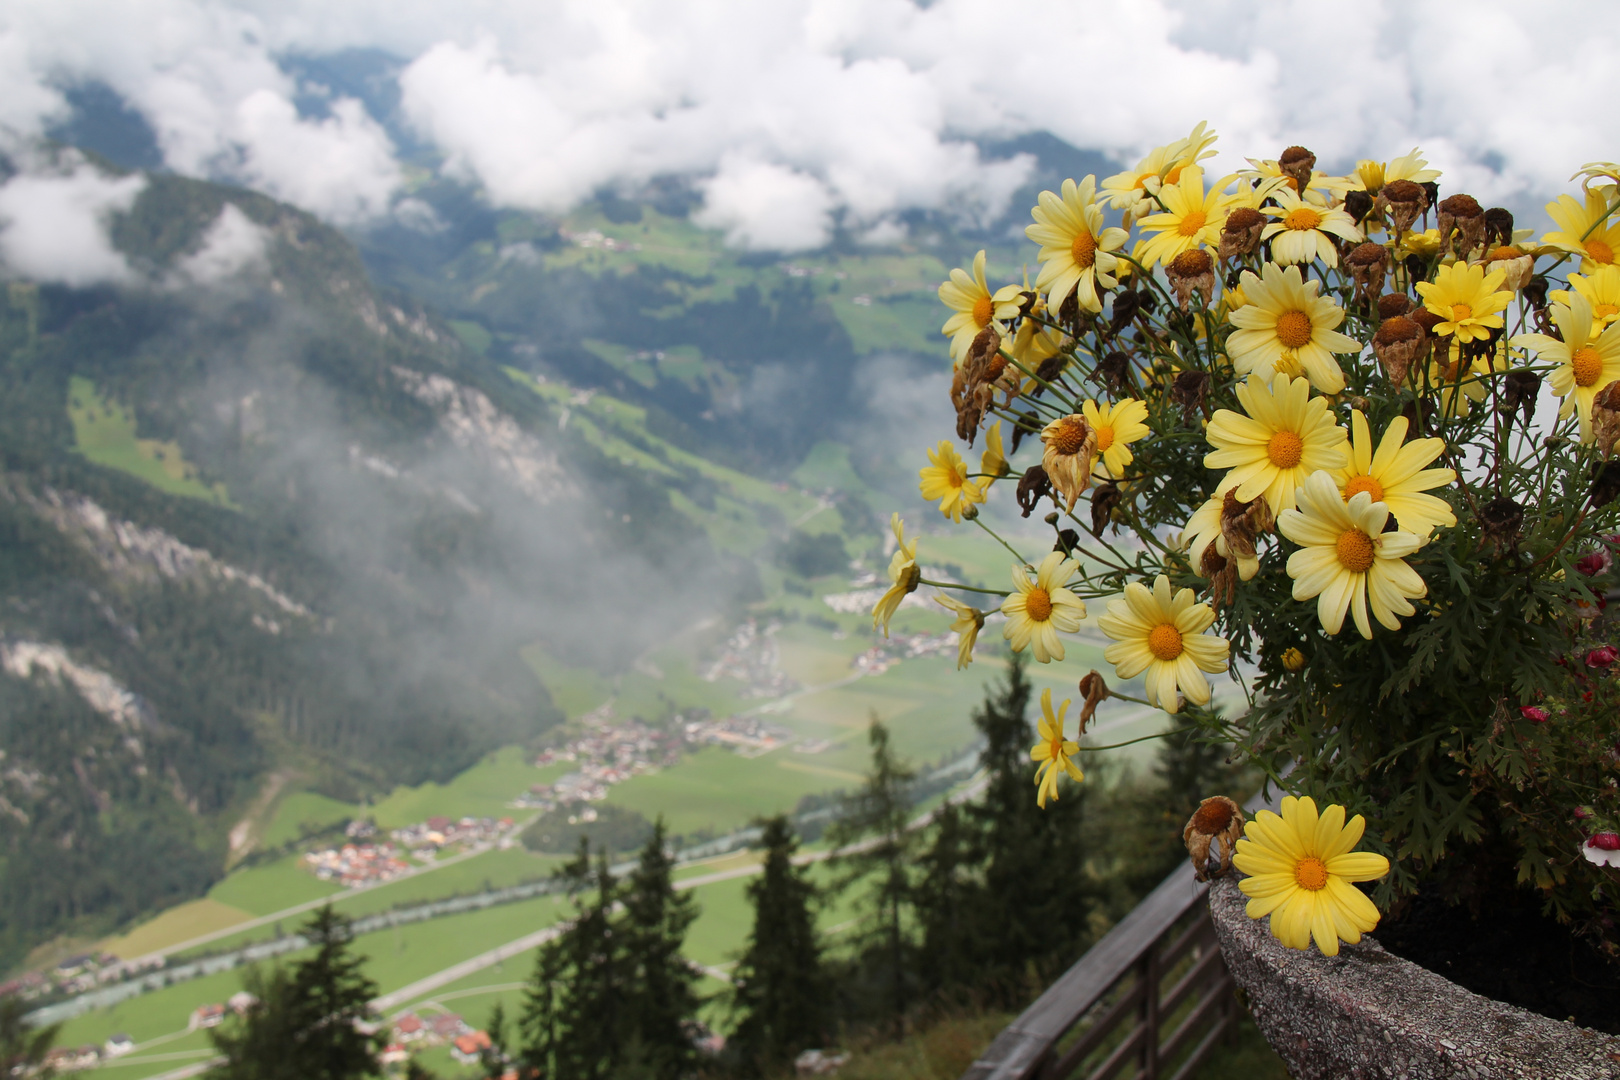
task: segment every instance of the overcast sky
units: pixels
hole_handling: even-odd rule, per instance
[[[243,0],[6,0],[0,7],[0,138],[15,150],[65,115],[64,87],[90,79],[107,83],[149,120],[170,169],[248,183],[345,225],[396,212],[403,194],[397,147],[359,101],[336,99],[325,117],[300,116],[284,58],[368,46],[400,57],[404,115],[417,137],[439,148],[448,171],[481,184],[496,204],[560,212],[605,185],[673,173],[693,176],[705,198],[698,215],[742,246],[791,250],[819,245],[837,213],[856,228],[888,229],[896,212],[917,207],[998,213],[1028,172],[1027,160],[987,158],[973,141],[1047,130],[1074,145],[1127,159],[1208,119],[1222,135],[1220,168],[1302,142],[1331,170],[1424,147],[1449,191],[1468,190],[1485,201],[1539,206],[1586,160],[1620,158],[1620,46],[1612,4],[1457,2],[1323,4],[1315,0],[939,0],[925,6],[905,0],[561,0]],[[117,206],[131,190],[76,176],[71,191],[12,193],[11,205]]]

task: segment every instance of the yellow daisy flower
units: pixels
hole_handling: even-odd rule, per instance
[[[1348,179],[1351,184],[1350,190],[1364,190],[1375,195],[1386,183],[1397,180],[1407,180],[1420,184],[1436,180],[1441,176],[1441,171],[1429,168],[1419,149],[1415,148],[1409,153],[1385,163],[1370,159],[1359,160],[1355,171]]]
[[[1512,293],[1501,289],[1506,277],[1505,271],[1500,269],[1487,273],[1483,266],[1455,263],[1438,268],[1434,282],[1417,282],[1416,287],[1428,310],[1445,319],[1431,330],[1437,336],[1454,336],[1459,343],[1488,338],[1490,329],[1503,329],[1504,322],[1502,314],[1512,299]]]
[[[1268,381],[1280,372],[1292,377],[1303,374],[1322,393],[1337,393],[1345,387],[1344,374],[1333,353],[1359,354],[1363,344],[1335,330],[1344,320],[1344,311],[1330,298],[1318,296],[1319,281],[1305,282],[1298,266],[1283,267],[1269,263],[1262,266],[1260,276],[1244,270],[1239,282],[1246,304],[1231,313],[1230,322],[1238,328],[1227,338],[1227,352],[1237,374],[1245,376],[1255,374]]]
[[[892,556],[888,571],[892,584],[875,605],[873,616],[874,630],[881,626],[887,639],[889,632],[889,622],[907,595],[915,591],[920,581],[921,572],[916,563],[917,540],[913,540],[909,546],[905,542],[903,522],[896,511],[891,517],[891,526],[897,542],[897,548]]]
[[[1018,286],[1006,285],[992,294],[985,278],[986,252],[981,249],[974,258],[972,276],[960,268],[952,269],[949,279],[938,288],[939,299],[954,312],[942,327],[942,333],[951,338],[950,353],[954,360],[960,362],[965,356],[974,338],[991,322],[1012,319],[1018,314]]]
[[[1238,885],[1249,900],[1245,913],[1254,920],[1271,915],[1270,931],[1285,947],[1307,950],[1313,937],[1322,955],[1337,956],[1340,940],[1353,945],[1378,925],[1379,913],[1369,898],[1350,883],[1378,879],[1389,872],[1389,860],[1375,853],[1352,851],[1363,835],[1365,820],[1358,814],[1346,824],[1344,808],[1337,804],[1326,807],[1319,815],[1313,799],[1284,796],[1280,816],[1263,808],[1245,824],[1245,836],[1236,843],[1233,864],[1247,876]]]
[[[1620,376],[1620,324],[1612,324],[1598,332],[1594,323],[1591,304],[1582,292],[1573,292],[1569,304],[1551,304],[1548,310],[1563,339],[1540,334],[1518,335],[1512,344],[1533,350],[1541,359],[1559,365],[1547,376],[1553,392],[1564,399],[1559,414],[1564,419],[1578,410],[1581,442],[1589,443],[1593,437],[1591,417],[1594,397]]]
[[[999,420],[991,424],[986,433],[985,449],[982,454],[980,471],[982,475],[981,489],[986,496],[995,481],[1007,472],[1006,458]]]
[[[1154,234],[1148,238],[1142,250],[1142,262],[1149,268],[1158,263],[1168,264],[1184,252],[1202,246],[1218,244],[1225,218],[1223,197],[1218,187],[1205,192],[1202,168],[1188,167],[1182,170],[1177,183],[1165,182],[1158,195],[1166,211],[1146,217],[1141,222],[1142,231]]]
[[[1079,565],[1076,560],[1065,558],[1060,552],[1051,552],[1044,558],[1032,581],[1023,567],[1013,567],[1012,576],[1015,592],[1004,600],[1000,609],[1007,619],[1002,633],[1016,652],[1032,646],[1036,660],[1043,663],[1064,659],[1064,649],[1057,632],[1077,632],[1086,614],[1086,604],[1065,587]]]
[[[1285,568],[1294,582],[1292,596],[1298,602],[1318,597],[1318,618],[1329,635],[1340,632],[1348,609],[1364,639],[1373,637],[1367,608],[1380,623],[1392,631],[1401,628],[1397,616],[1416,614],[1409,600],[1426,595],[1425,582],[1402,560],[1423,545],[1420,537],[1404,531],[1383,532],[1390,512],[1385,503],[1373,502],[1369,491],[1359,491],[1344,501],[1332,475],[1325,471],[1313,473],[1298,493],[1299,508],[1278,514],[1277,530],[1302,548],[1291,555]]]
[[[1606,181],[1609,185],[1620,184],[1620,165],[1609,162],[1597,161],[1586,163],[1569,178],[1572,181],[1582,179],[1583,189],[1589,189],[1595,182]]]
[[[1150,435],[1150,430],[1143,422],[1149,413],[1145,403],[1137,399],[1130,398],[1116,404],[1099,404],[1094,400],[1087,400],[1082,406],[1082,414],[1096,437],[1096,454],[1103,466],[1098,474],[1114,479],[1122,477],[1125,469],[1135,458],[1128,444]]]
[[[1422,231],[1411,229],[1405,230],[1400,235],[1395,253],[1397,258],[1402,259],[1411,254],[1416,254],[1428,259],[1441,251],[1441,240],[1437,227]],[[1378,224],[1376,218],[1368,218],[1369,224]]]
[[[984,624],[985,613],[941,592],[934,597],[936,602],[954,613],[956,617],[949,629],[959,634],[958,653],[958,670],[965,669],[972,661],[978,633]]]
[[[1601,266],[1591,276],[1572,272],[1568,277],[1568,282],[1572,289],[1585,297],[1592,308],[1594,325],[1606,327],[1620,318],[1620,266]],[[1556,290],[1549,293],[1549,299],[1567,305],[1571,303],[1569,290]]]
[[[968,467],[949,440],[940,440],[937,449],[928,450],[927,454],[931,464],[919,471],[919,488],[923,498],[930,501],[939,500],[939,507],[943,515],[958,523],[962,520],[963,512],[976,503],[983,502],[986,497],[980,486],[968,478]]]
[[[1490,359],[1476,355],[1465,367],[1462,362],[1461,346],[1451,341],[1449,349],[1433,349],[1427,368],[1427,384],[1429,391],[1438,393],[1440,404],[1440,415],[1446,418],[1465,417],[1470,413],[1473,404],[1484,400],[1488,394],[1485,378],[1492,370]],[[1499,349],[1497,370],[1506,370],[1505,358]]]
[[[1349,214],[1341,209],[1315,205],[1303,201],[1291,188],[1284,186],[1273,192],[1272,197],[1277,205],[1261,211],[1279,220],[1264,228],[1261,239],[1272,241],[1272,259],[1281,264],[1308,263],[1319,258],[1327,267],[1336,267],[1338,262],[1337,250],[1329,234],[1352,243],[1359,243],[1365,238]]]
[[[1561,195],[1553,202],[1546,204],[1546,211],[1559,228],[1542,236],[1545,245],[1581,256],[1581,271],[1591,273],[1599,266],[1615,265],[1620,247],[1620,221],[1606,217],[1610,205],[1602,190],[1586,190],[1584,206],[1571,195]]]
[[[1227,669],[1230,644],[1222,637],[1205,633],[1214,622],[1215,615],[1209,605],[1195,603],[1193,590],[1184,588],[1173,595],[1167,575],[1158,576],[1151,591],[1139,582],[1128,583],[1121,599],[1112,600],[1098,624],[1105,634],[1116,642],[1104,651],[1104,658],[1115,665],[1118,676],[1125,681],[1144,673],[1148,702],[1174,714],[1181,709],[1180,695],[1199,706],[1209,703],[1211,691],[1205,672],[1216,673]]]
[[[1056,312],[1072,292],[1081,308],[1094,313],[1103,310],[1098,288],[1109,289],[1118,285],[1113,273],[1118,261],[1112,253],[1122,247],[1129,235],[1124,229],[1103,226],[1102,209],[1095,203],[1095,176],[1087,176],[1079,185],[1067,178],[1061,186],[1061,196],[1047,190],[1040,193],[1032,215],[1036,224],[1025,227],[1027,237],[1041,246],[1037,256],[1042,262],[1035,286],[1048,293],[1048,306]]]
[[[1035,781],[1038,789],[1038,804],[1043,810],[1048,798],[1058,799],[1058,775],[1061,770],[1077,783],[1084,781],[1083,773],[1073,759],[1080,749],[1079,744],[1063,737],[1064,714],[1071,701],[1065,698],[1054,715],[1051,702],[1051,688],[1042,690],[1041,700],[1042,716],[1038,723],[1039,742],[1032,748],[1030,755],[1032,760],[1040,763],[1036,771]]]
[[[1343,468],[1347,460],[1346,431],[1335,423],[1324,398],[1310,398],[1310,381],[1278,373],[1269,383],[1255,374],[1235,389],[1247,416],[1227,409],[1218,410],[1207,427],[1206,438],[1215,449],[1203,458],[1206,468],[1230,468],[1217,493],[1234,490],[1237,498],[1246,502],[1263,494],[1274,516],[1294,506],[1296,489],[1316,470]]]
[[[1218,137],[1207,129],[1207,123],[1202,122],[1196,126],[1188,137],[1154,149],[1138,162],[1134,169],[1126,170],[1105,179],[1102,184],[1103,193],[1110,207],[1124,211],[1122,226],[1128,230],[1133,222],[1151,211],[1156,206],[1151,196],[1158,192],[1163,183],[1176,183],[1184,169],[1213,154],[1209,148]]]
[[[1351,413],[1351,462],[1335,476],[1345,501],[1362,491],[1369,494],[1373,502],[1387,505],[1400,530],[1426,539],[1437,527],[1453,527],[1457,520],[1445,500],[1423,492],[1455,482],[1456,472],[1449,468],[1431,469],[1425,468],[1445,451],[1445,441],[1438,438],[1417,439],[1402,446],[1410,425],[1407,418],[1399,415],[1391,421],[1374,452],[1367,419],[1359,408]]]

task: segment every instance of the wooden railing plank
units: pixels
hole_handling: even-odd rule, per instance
[[[1235,1021],[1235,1011],[1231,1007],[1235,985],[1229,978],[1216,986],[1208,1000],[1227,1005],[1226,1010],[1220,1020],[1214,1024],[1200,1041],[1186,1061],[1182,1063],[1170,1080],[1190,1080],[1197,1070],[1210,1056],[1219,1040],[1228,1033]]]
[[[1137,1027],[1097,1067],[1087,1074],[1086,1080],[1111,1080],[1122,1066],[1132,1061],[1138,1054],[1141,1048],[1147,1041],[1147,1031],[1142,1027]],[[1139,1071],[1132,1072],[1134,1076],[1144,1075]]]
[[[1224,962],[1218,948],[1212,948],[1202,956],[1162,999],[1161,1008],[1161,1015],[1171,1015],[1188,995],[1210,979],[1212,970],[1224,973]]]
[[[1062,1056],[1042,1069],[1042,1077],[1059,1080],[1070,1075],[1116,1028],[1121,1018],[1136,1011],[1147,986],[1138,979],[1069,1047],[1064,1050]]]
[[[1215,984],[1207,995],[1164,1041],[1162,1047],[1162,1055],[1166,1058],[1173,1057],[1187,1040],[1208,1018],[1211,1012],[1219,1012],[1224,1004],[1223,998],[1232,993],[1233,982],[1228,975]]]

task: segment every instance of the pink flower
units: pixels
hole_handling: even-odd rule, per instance
[[[1594,834],[1582,846],[1582,854],[1588,861],[1601,866],[1620,867],[1620,834],[1612,832]]]
[[[1585,807],[1581,806],[1576,806],[1573,811],[1573,817],[1577,820],[1584,820],[1593,816],[1592,812]]]
[[[1549,714],[1542,708],[1534,706],[1521,706],[1520,711],[1523,718],[1538,724],[1547,723],[1550,718]]]
[[[1584,556],[1575,563],[1575,570],[1585,576],[1594,576],[1608,571],[1613,564],[1610,554],[1605,550],[1600,549]]]
[[[1610,644],[1591,650],[1585,658],[1586,666],[1593,668],[1607,668],[1620,659],[1620,651]]]

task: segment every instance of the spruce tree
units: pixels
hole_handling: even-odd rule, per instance
[[[42,1027],[29,1026],[24,1017],[29,1008],[20,996],[10,995],[0,999],[0,1077],[34,1075],[36,1069],[43,1063],[62,1027],[60,1023]]]
[[[862,922],[854,937],[859,963],[876,985],[876,1008],[898,1038],[903,1033],[905,1016],[913,1001],[916,981],[907,924],[913,893],[911,866],[921,837],[909,828],[912,804],[909,790],[916,774],[892,753],[889,731],[874,715],[868,730],[873,762],[861,789],[843,802],[840,816],[827,835],[835,848],[846,849],[834,861],[842,875],[837,887],[841,890],[864,881]]]
[[[785,815],[764,821],[762,841],[765,851],[762,873],[747,886],[747,895],[754,909],[754,923],[734,976],[731,1006],[739,1020],[729,1045],[740,1060],[764,1075],[781,1070],[802,1050],[822,1045],[832,1030],[832,987],[824,967],[813,907],[817,891],[806,873],[792,863],[798,844]]]
[[[991,687],[973,719],[986,741],[980,759],[989,779],[983,800],[968,812],[975,822],[984,887],[977,892],[971,940],[978,949],[977,982],[991,998],[1013,1006],[1022,1002],[1034,985],[1043,985],[1078,959],[1088,938],[1089,913],[1095,905],[1096,890],[1085,872],[1086,853],[1082,829],[1088,786],[1065,783],[1060,798],[1041,809],[1037,804],[1029,752],[1036,735],[1028,714],[1032,691],[1024,653],[1014,653],[999,687]]]
[[[210,1074],[220,1080],[345,1080],[382,1074],[376,1057],[386,1039],[376,1031],[367,1032],[371,999],[377,995],[377,985],[363,973],[364,958],[353,954],[351,925],[327,905],[316,912],[300,931],[315,948],[314,955],[287,968],[277,966],[266,979],[251,971],[245,985],[257,1000],[238,1022],[210,1030],[211,1039],[226,1061]]]
[[[918,957],[918,974],[923,990],[938,997],[960,999],[967,997],[975,982],[978,949],[974,940],[974,916],[981,899],[971,824],[962,809],[954,803],[945,803],[934,815],[931,842],[920,858],[921,876],[914,889],[914,905],[922,939]]]
[[[695,989],[699,975],[682,953],[686,935],[698,912],[691,893],[675,892],[672,875],[673,863],[665,847],[665,826],[660,816],[624,889],[622,930],[615,935],[625,952],[627,987],[624,1007],[627,1045],[636,1047],[649,1075],[660,1080],[677,1080],[694,1069],[697,1056],[690,1029],[699,1004]]]

